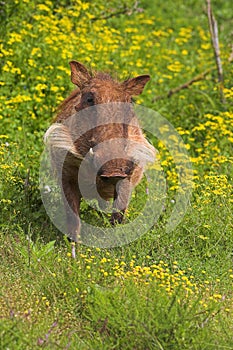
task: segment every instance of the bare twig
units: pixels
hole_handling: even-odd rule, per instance
[[[154,102],[161,99],[170,98],[173,94],[177,93],[183,89],[189,88],[189,86],[190,86],[194,83],[204,79],[207,74],[208,76],[209,72],[213,69],[209,69],[205,71],[196,76],[190,80],[179,86],[173,89],[169,90],[167,94],[157,96],[153,99],[153,103]]]
[[[209,28],[211,37],[212,44],[214,52],[215,59],[218,72],[218,78],[220,89],[221,99],[224,104],[225,100],[223,90],[223,81],[224,83],[223,70],[220,55],[219,41],[218,36],[218,27],[217,22],[213,14],[211,6],[211,0],[206,0],[207,6],[207,12],[209,24]]]
[[[96,21],[100,20],[107,19],[114,17],[116,17],[122,14],[126,14],[130,16],[132,13],[137,12],[142,12],[143,10],[143,9],[138,7],[139,3],[139,1],[135,1],[135,2],[132,8],[130,8],[125,5],[124,6],[121,10],[113,12],[109,14],[104,15],[99,17],[95,17],[90,20],[92,21]]]
[[[230,55],[228,59],[229,62],[232,62],[233,60],[233,44],[231,47],[231,51]]]
[[[105,15],[101,17],[95,17],[90,20],[92,21],[96,21],[100,20],[107,19],[118,16],[122,14],[126,14],[129,10],[126,6],[125,8],[119,11],[116,11],[111,13],[107,15]]]

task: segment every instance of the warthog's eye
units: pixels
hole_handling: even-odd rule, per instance
[[[87,104],[89,106],[93,106],[95,104],[94,95],[92,92],[89,92],[84,94],[82,99],[84,104]]]

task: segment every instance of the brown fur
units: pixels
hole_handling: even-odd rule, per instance
[[[46,140],[49,144],[53,161],[58,169],[61,152],[67,152],[62,168],[62,178],[60,184],[63,190],[63,198],[67,214],[67,225],[68,233],[72,239],[76,241],[80,231],[79,209],[81,197],[79,177],[82,183],[82,189],[86,198],[92,198],[95,191],[95,182],[99,197],[105,200],[114,199],[113,206],[113,211],[111,219],[112,224],[122,221],[124,212],[128,205],[132,189],[138,184],[143,175],[144,167],[148,159],[153,160],[155,152],[153,146],[148,143],[143,134],[131,104],[132,96],[140,94],[149,79],[147,75],[129,79],[121,83],[115,80],[109,75],[105,73],[97,73],[91,74],[80,62],[70,61],[71,71],[71,80],[78,87],[64,101],[59,108],[55,122],[46,133]],[[80,165],[85,156],[87,160],[84,166]],[[103,125],[95,126],[100,120]],[[70,207],[75,215],[70,214],[69,207]],[[121,159],[118,154],[122,155]]]

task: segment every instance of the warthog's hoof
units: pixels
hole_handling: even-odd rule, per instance
[[[110,222],[112,225],[119,224],[121,224],[123,220],[123,214],[119,212],[114,212],[116,213],[112,213],[111,217]]]

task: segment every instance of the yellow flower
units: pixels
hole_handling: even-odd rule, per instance
[[[38,91],[40,91],[46,89],[47,87],[47,85],[45,84],[38,84],[35,86],[35,90]]]
[[[208,240],[210,238],[202,235],[199,235],[198,237],[203,240]]]
[[[43,4],[38,4],[37,7],[38,10],[43,11],[50,12],[50,8],[47,6]]]
[[[59,91],[59,87],[57,86],[52,85],[50,88],[51,91],[55,92]]]
[[[18,33],[12,32],[14,33],[10,33],[10,39],[8,40],[8,44],[11,45],[16,42],[18,42],[18,43],[22,41],[22,36]]]
[[[206,44],[202,44],[201,47],[202,49],[207,50],[211,48],[211,44],[209,43],[204,43]]]
[[[32,59],[28,59],[28,62],[29,66],[34,67],[36,67],[36,64],[34,60]]]

